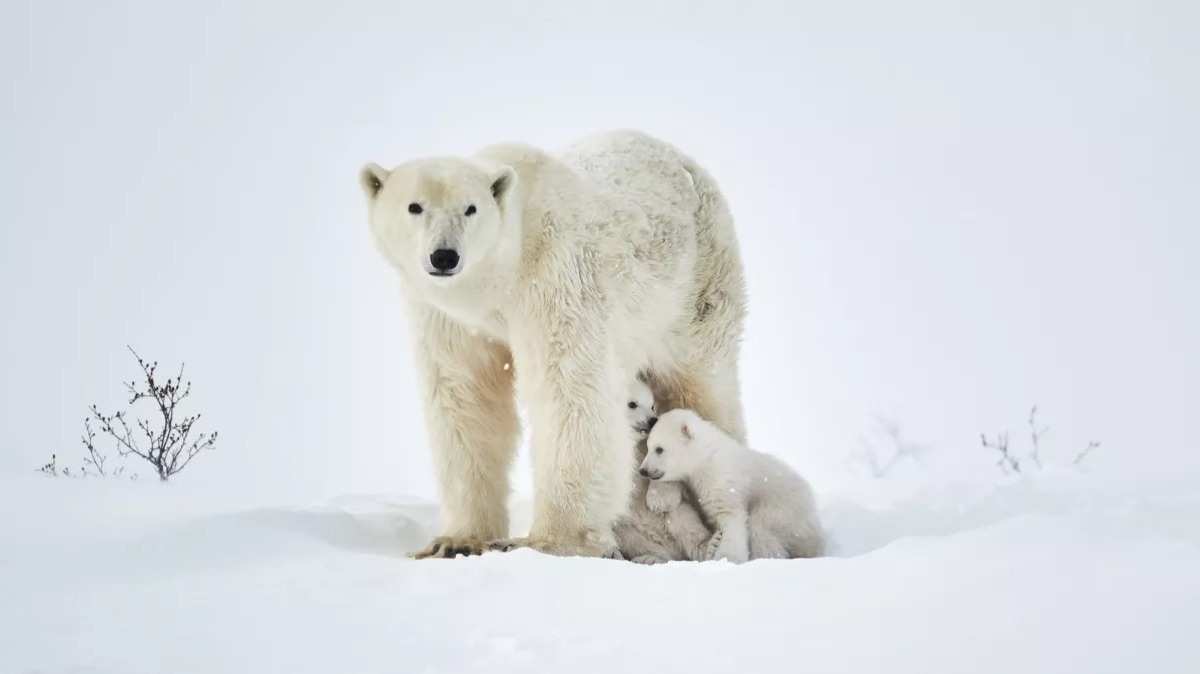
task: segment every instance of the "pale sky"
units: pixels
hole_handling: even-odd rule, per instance
[[[956,3],[674,3],[674,7],[644,3],[450,3],[346,2],[334,8],[263,2],[169,7],[156,3],[9,2],[0,11],[0,70],[7,85],[0,140],[0,335],[0,471],[33,471],[51,451],[77,460],[80,423],[89,402],[113,409],[123,401],[120,381],[136,374],[125,343],[168,365],[187,360],[198,408],[223,436],[218,450],[179,478],[311,497],[356,491],[434,495],[396,278],[372,246],[356,173],[366,160],[391,165],[419,155],[468,153],[491,142],[520,139],[552,150],[592,131],[634,126],[673,142],[707,167],[727,192],[737,223],[750,285],[750,314],[742,362],[750,441],[830,483],[878,414],[897,420],[906,436],[950,455],[976,456],[979,431],[1020,430],[1032,403],[1053,428],[1047,450],[1065,457],[1097,438],[1096,470],[1167,473],[1200,470],[1200,442],[1193,426],[1200,375],[1200,210],[1196,188],[1200,109],[1198,14],[1195,3],[1015,2],[967,13]]]

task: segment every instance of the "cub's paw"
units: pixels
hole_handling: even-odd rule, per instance
[[[486,544],[480,539],[469,537],[442,536],[436,538],[426,547],[410,554],[413,559],[442,558],[453,558],[461,555],[466,556],[483,554]]]
[[[721,545],[723,541],[723,532],[719,530],[714,532],[706,543],[702,545],[700,560],[707,561],[717,559],[721,552]]]
[[[653,482],[647,487],[646,498],[646,506],[653,512],[660,514],[665,514],[673,511],[682,502],[682,488],[679,483],[671,482],[667,483],[659,482]]]
[[[668,562],[669,560],[660,556],[652,554],[646,554],[634,557],[631,561],[638,564],[651,565],[660,564]]]

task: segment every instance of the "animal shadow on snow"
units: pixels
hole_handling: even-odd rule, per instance
[[[193,518],[150,530],[132,540],[121,541],[112,551],[113,563],[128,559],[130,552],[153,561],[155,568],[174,571],[253,564],[264,560],[324,553],[333,548],[353,553],[402,558],[425,543],[436,522],[438,509],[432,505],[392,504],[374,500],[368,508],[344,509],[334,505],[320,508],[264,508]]]

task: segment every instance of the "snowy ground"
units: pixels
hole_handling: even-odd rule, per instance
[[[1120,485],[1068,473],[1006,482],[963,482],[895,489],[885,479],[824,496],[824,514],[836,540],[834,557],[816,560],[754,562],[746,565],[678,563],[657,567],[590,559],[555,559],[527,551],[456,560],[410,561],[404,554],[428,538],[437,513],[434,505],[384,496],[351,496],[311,506],[254,504],[191,486],[39,478],[6,478],[0,485],[5,501],[0,519],[0,672],[214,673],[219,672],[610,672],[614,671],[763,672],[1200,672],[1200,496],[1185,486]]]

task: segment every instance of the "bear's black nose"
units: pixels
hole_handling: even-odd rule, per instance
[[[648,470],[644,468],[640,468],[639,470],[639,474],[644,477],[649,477],[650,474]]]
[[[652,429],[655,425],[657,422],[658,418],[656,417],[650,417],[648,420],[647,425],[648,429]]]
[[[436,249],[430,256],[430,262],[432,267],[439,272],[447,272],[453,270],[458,266],[460,258],[458,252],[452,249]]]

